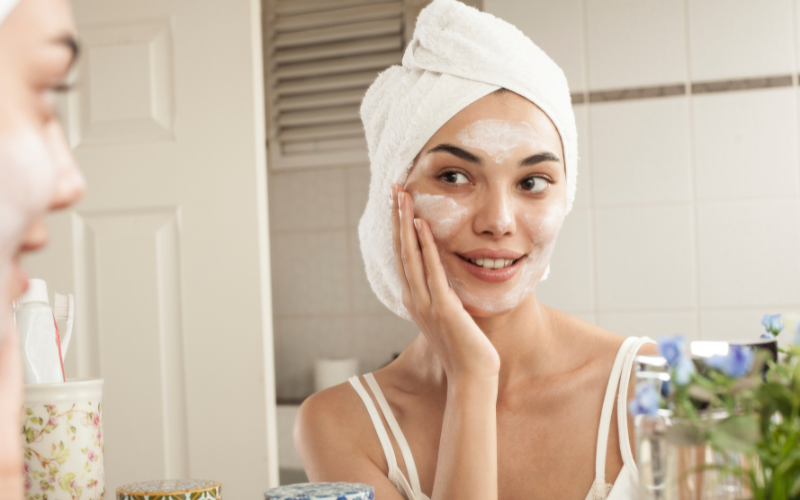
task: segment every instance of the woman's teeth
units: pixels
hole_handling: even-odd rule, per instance
[[[483,267],[489,269],[498,269],[512,265],[516,261],[512,259],[482,259],[467,259],[472,263],[478,266]]]

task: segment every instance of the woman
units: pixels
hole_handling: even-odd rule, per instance
[[[53,94],[64,89],[64,83],[76,56],[75,29],[68,0],[0,0],[0,499],[21,500],[24,496],[22,468],[23,458],[19,432],[23,392],[23,375],[19,340],[13,328],[11,303],[27,289],[27,278],[19,265],[23,253],[37,250],[46,243],[47,233],[43,218],[46,212],[65,208],[75,203],[84,193],[84,180],[75,163],[53,110]]]
[[[537,302],[534,286],[546,275],[557,236],[574,198],[577,154],[576,133],[566,81],[560,69],[523,34],[507,23],[450,0],[435,0],[421,15],[402,64],[381,74],[366,95],[361,109],[369,144],[372,173],[369,202],[359,229],[368,276],[375,291],[388,308],[418,324],[421,334],[393,363],[375,373],[313,395],[302,405],[296,425],[295,442],[311,481],[350,481],[374,485],[378,500],[402,499],[606,499],[638,498],[638,475],[631,447],[630,418],[626,411],[633,356],[650,348],[646,339],[626,339]]]

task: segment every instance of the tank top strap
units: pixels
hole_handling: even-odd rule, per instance
[[[348,380],[362,400],[367,410],[374,427],[377,434],[388,465],[388,478],[408,500],[417,500],[424,499],[427,497],[416,497],[415,492],[398,467],[395,453],[390,440],[377,409],[368,393],[357,376],[353,376]]]
[[[628,337],[621,345],[616,356],[609,378],[602,408],[599,426],[596,450],[596,462],[595,485],[600,485],[605,487],[605,468],[607,452],[608,437],[610,429],[611,417],[619,380],[622,372],[623,364],[627,353],[638,339],[634,337]]]
[[[641,337],[632,345],[626,354],[621,375],[619,391],[617,401],[617,412],[620,447],[624,465],[631,467],[634,473],[638,474],[638,469],[631,449],[629,436],[627,403],[628,401],[628,388],[634,363],[634,359],[641,347],[648,343],[655,344],[653,340],[647,337]]]
[[[418,498],[422,495],[420,483],[417,470],[414,459],[407,441],[394,416],[373,374],[370,373],[364,376],[368,384],[379,404],[379,406],[400,449],[406,466],[409,481],[416,497]]]

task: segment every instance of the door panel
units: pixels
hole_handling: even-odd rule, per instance
[[[264,118],[259,1],[253,0],[139,0],[73,0],[81,45],[81,57],[76,76],[76,89],[61,105],[67,134],[89,185],[86,198],[69,213],[50,216],[51,246],[25,263],[33,276],[48,280],[52,290],[76,293],[76,332],[67,359],[68,376],[104,377],[104,395],[107,498],[123,483],[152,479],[189,477],[221,480],[227,498],[256,498],[277,482],[271,304],[267,216]]]

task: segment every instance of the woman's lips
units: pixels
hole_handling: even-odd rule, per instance
[[[490,269],[474,264],[463,257],[459,256],[459,262],[471,275],[483,281],[492,282],[504,282],[512,279],[519,269],[523,260],[522,256],[508,266],[497,269]]]

